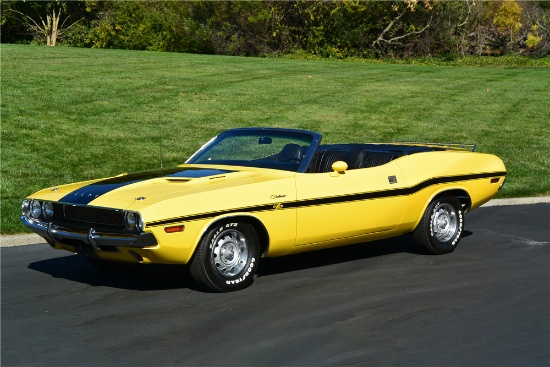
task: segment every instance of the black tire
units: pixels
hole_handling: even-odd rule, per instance
[[[464,213],[460,201],[455,197],[442,197],[436,199],[429,204],[420,222],[413,233],[414,240],[421,248],[432,254],[445,254],[453,252],[460,241],[464,226]]]
[[[198,285],[215,292],[228,292],[242,289],[250,285],[253,281],[254,275],[258,266],[260,250],[258,237],[253,227],[247,223],[236,221],[223,221],[210,228],[201,241],[192,260],[189,268],[192,277]]]

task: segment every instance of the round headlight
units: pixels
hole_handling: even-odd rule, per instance
[[[131,212],[127,212],[125,218],[126,226],[128,230],[132,231],[136,228],[137,220],[137,216],[135,213]]]
[[[142,218],[141,215],[137,215],[138,219],[138,228],[141,232],[144,228],[144,223]]]
[[[46,218],[48,219],[52,218],[54,213],[53,204],[49,202],[43,202],[42,207],[42,215]]]
[[[33,200],[30,204],[30,213],[32,217],[36,219],[40,218],[41,213],[42,211],[41,204],[39,201]]]
[[[27,200],[27,199],[22,202],[21,211],[22,209],[22,215],[28,217],[30,213],[30,200]]]

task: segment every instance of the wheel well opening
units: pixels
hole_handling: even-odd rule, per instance
[[[470,210],[471,206],[471,199],[469,195],[466,191],[459,189],[454,189],[456,190],[451,190],[442,192],[437,195],[434,198],[434,200],[442,197],[451,196],[456,197],[458,198],[462,205],[463,212],[466,213]]]
[[[225,221],[229,220],[234,221],[239,221],[251,225],[254,229],[258,237],[259,244],[260,248],[260,254],[264,255],[267,251],[269,244],[269,236],[265,227],[259,220],[253,217],[243,216],[239,216],[235,217],[229,217],[221,218],[215,222],[211,224],[210,228],[217,225],[221,221]]]

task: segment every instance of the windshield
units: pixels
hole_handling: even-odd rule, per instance
[[[237,129],[229,130],[219,135],[196,152],[186,163],[193,164],[201,164],[232,165],[265,168],[271,168],[299,172],[304,171],[320,140],[320,135],[309,131],[280,129]]]

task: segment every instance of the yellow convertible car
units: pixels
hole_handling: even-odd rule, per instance
[[[321,145],[321,135],[313,131],[267,128],[244,128],[225,131],[204,145],[182,165],[175,168],[141,172],[53,187],[34,193],[23,201],[21,219],[24,225],[44,238],[52,247],[82,254],[95,264],[106,264],[110,262],[174,264],[188,264],[191,276],[201,286],[209,290],[221,292],[241,289],[251,284],[261,258],[279,256],[337,246],[359,243],[411,233],[413,240],[429,253],[440,254],[451,253],[456,247],[463,232],[465,214],[491,199],[504,184],[506,172],[503,162],[496,156],[474,152],[474,145],[405,143]]]

